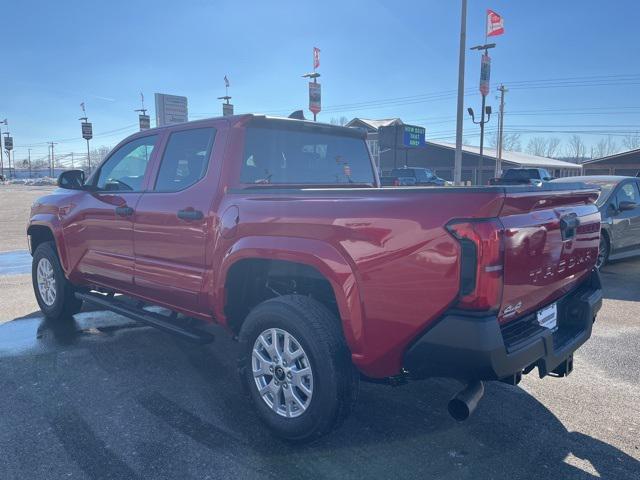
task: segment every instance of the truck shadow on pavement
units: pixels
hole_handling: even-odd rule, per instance
[[[616,448],[582,433],[568,431],[549,410],[522,389],[491,382],[475,415],[465,423],[456,423],[446,412],[447,401],[460,388],[457,382],[438,378],[395,388],[363,383],[355,411],[339,430],[309,445],[290,444],[275,439],[261,426],[236,376],[236,344],[222,332],[211,346],[196,346],[104,312],[88,312],[80,321],[72,319],[53,325],[32,317],[21,321],[21,333],[31,332],[31,346],[25,340],[20,349],[0,349],[1,405],[29,405],[29,414],[7,416],[0,406],[1,429],[20,441],[7,450],[0,435],[0,449],[9,453],[1,477],[4,469],[20,464],[20,478],[42,478],[76,470],[91,478],[204,478],[208,477],[289,478],[577,478],[637,478],[640,462]],[[43,454],[37,463],[48,466],[41,475],[16,456],[50,450],[52,457]],[[30,435],[35,426],[27,424],[40,417],[50,425],[43,435]],[[14,326],[0,325],[0,336],[6,344]],[[93,325],[85,316],[102,319]]]

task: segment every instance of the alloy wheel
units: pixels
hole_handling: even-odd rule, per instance
[[[313,395],[313,374],[309,358],[298,340],[288,332],[279,328],[271,328],[262,332],[255,341],[252,353],[252,370],[255,384],[262,399],[275,413],[282,417],[291,418],[297,417],[303,414],[309,406]]]
[[[54,304],[56,297],[56,283],[53,266],[48,258],[41,258],[38,263],[37,268],[37,284],[41,299],[49,308]]]

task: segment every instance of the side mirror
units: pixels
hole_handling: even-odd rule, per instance
[[[58,186],[65,189],[80,190],[84,189],[85,175],[83,170],[68,170],[61,173],[58,178]]]
[[[620,201],[618,204],[618,211],[623,212],[621,211],[625,211],[634,210],[637,206],[636,202],[631,201]]]

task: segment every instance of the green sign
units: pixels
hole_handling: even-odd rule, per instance
[[[420,147],[425,145],[425,128],[417,126],[405,125],[401,128],[403,128],[402,142],[403,146],[408,147]]]

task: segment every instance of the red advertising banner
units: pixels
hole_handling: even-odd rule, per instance
[[[481,61],[480,87],[480,91],[483,96],[487,96],[489,92],[490,88],[490,81],[491,59],[487,54],[483,54]]]
[[[319,83],[309,82],[309,109],[312,113],[317,114],[321,111],[321,86]]]

